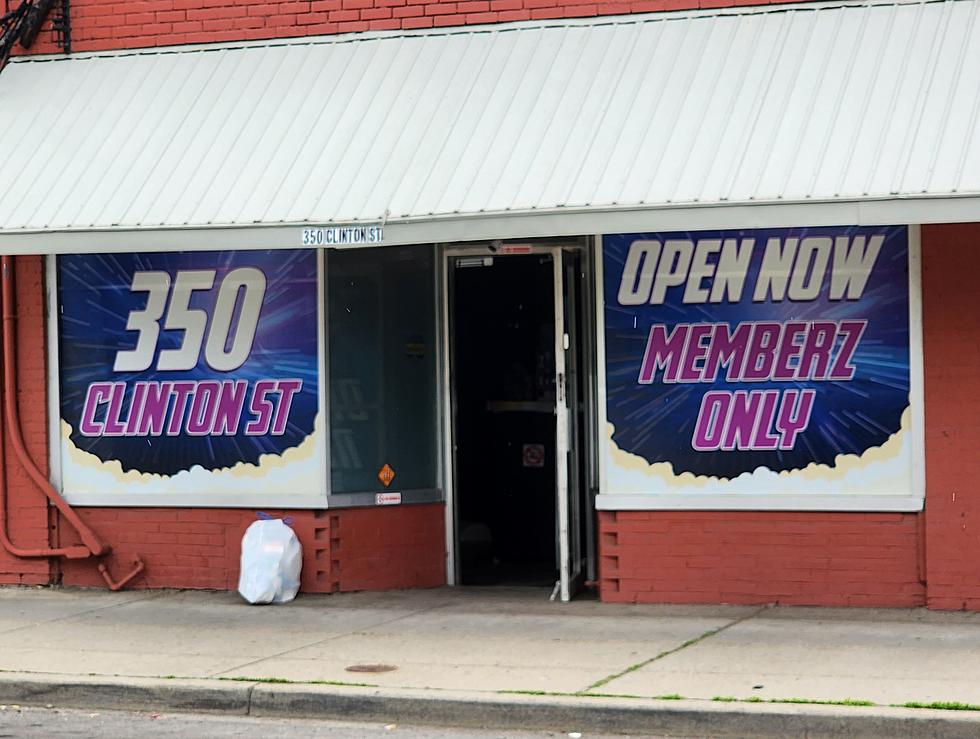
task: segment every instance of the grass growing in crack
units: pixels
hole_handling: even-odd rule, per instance
[[[711,699],[713,702],[740,703],[754,703],[793,704],[830,705],[859,706],[873,706],[878,705],[871,701],[847,698],[839,700],[826,700],[799,698],[786,698],[764,699],[759,697],[739,698],[732,696],[716,696]]]
[[[506,695],[523,695],[556,697],[577,698],[587,697],[590,698],[609,698],[641,700],[651,698],[648,696],[643,696],[632,694],[604,693],[596,693],[584,691],[570,692],[535,690],[498,690],[496,693]],[[676,695],[668,695],[666,696],[652,696],[653,699],[668,700],[682,700],[684,696]]]
[[[918,702],[912,701],[900,704],[893,704],[894,707],[915,708],[922,708],[943,710],[964,711],[980,711],[980,705],[950,701]]]
[[[835,700],[808,699],[795,697],[767,699],[756,696],[741,698],[730,696],[715,696],[709,699],[713,702],[731,703],[819,705],[865,707],[873,707],[881,705],[869,700],[847,698]],[[530,695],[535,696],[609,698],[651,700],[686,700],[687,698],[679,694],[670,694],[651,696],[643,696],[632,694],[624,694],[589,692],[590,688],[583,691],[567,692],[536,690],[498,690],[498,694]],[[911,701],[899,704],[890,704],[890,707],[946,710],[959,711],[980,711],[980,705],[948,701],[920,702]]]
[[[374,684],[355,682],[328,680],[294,680],[270,677],[266,678],[254,677],[232,677],[222,676],[214,679],[225,681],[250,682],[270,684],[324,685],[350,687],[361,687],[376,688],[380,686]]]
[[[607,698],[630,699],[636,700],[637,699],[645,699],[645,696],[641,696],[633,694],[603,693],[591,693],[583,691],[575,694],[576,697],[588,697]]]
[[[769,703],[807,704],[818,705],[868,706],[875,706],[876,704],[872,701],[848,698],[837,700],[825,700],[798,698],[780,698],[778,699],[768,699]]]
[[[692,646],[748,619],[767,609],[767,605],[753,612],[716,628],[709,630],[694,638],[687,640],[677,647],[664,651],[649,659],[631,665],[620,672],[605,677],[588,686],[587,691],[601,687],[615,680],[638,670],[656,661]]]

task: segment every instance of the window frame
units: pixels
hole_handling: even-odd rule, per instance
[[[596,292],[594,305],[597,355],[598,408],[596,434],[600,442],[599,465],[600,491],[596,498],[596,509],[601,511],[662,510],[694,511],[701,510],[728,511],[918,512],[923,510],[925,498],[924,359],[922,331],[921,233],[919,225],[895,223],[907,227],[908,251],[909,328],[909,407],[911,411],[911,492],[897,491],[893,494],[870,494],[848,489],[832,493],[781,493],[777,491],[752,493],[618,493],[608,492],[608,454],[605,449],[607,422],[605,343],[605,302],[603,276],[603,234],[596,235],[594,261]]]

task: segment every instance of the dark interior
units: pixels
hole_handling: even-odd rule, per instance
[[[557,578],[556,543],[554,296],[551,256],[543,255],[498,257],[486,260],[467,258],[454,260],[452,293],[452,330],[456,460],[456,497],[461,581],[465,584],[553,585]]]

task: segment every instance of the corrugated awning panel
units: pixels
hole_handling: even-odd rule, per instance
[[[789,6],[777,9],[639,16],[462,29],[448,32],[308,39],[282,43],[79,56],[58,60],[16,59],[0,76],[0,228],[4,231],[371,221],[591,207],[660,207],[671,204],[804,202],[980,193],[980,0],[947,0],[943,2]]]

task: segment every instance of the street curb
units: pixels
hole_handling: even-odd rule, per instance
[[[0,678],[0,704],[53,705],[60,707],[112,709],[123,710],[163,710],[247,715],[252,683],[229,683],[210,680],[178,680],[154,678],[133,678],[27,673],[1,673]]]
[[[717,703],[708,701],[517,695],[455,691],[401,690],[341,686],[200,680],[2,673],[0,677],[0,703],[98,709],[203,712],[267,717],[310,718],[505,730],[547,730],[697,737],[914,737],[929,736],[938,739],[973,739],[980,734],[980,713],[897,708],[792,704]]]

